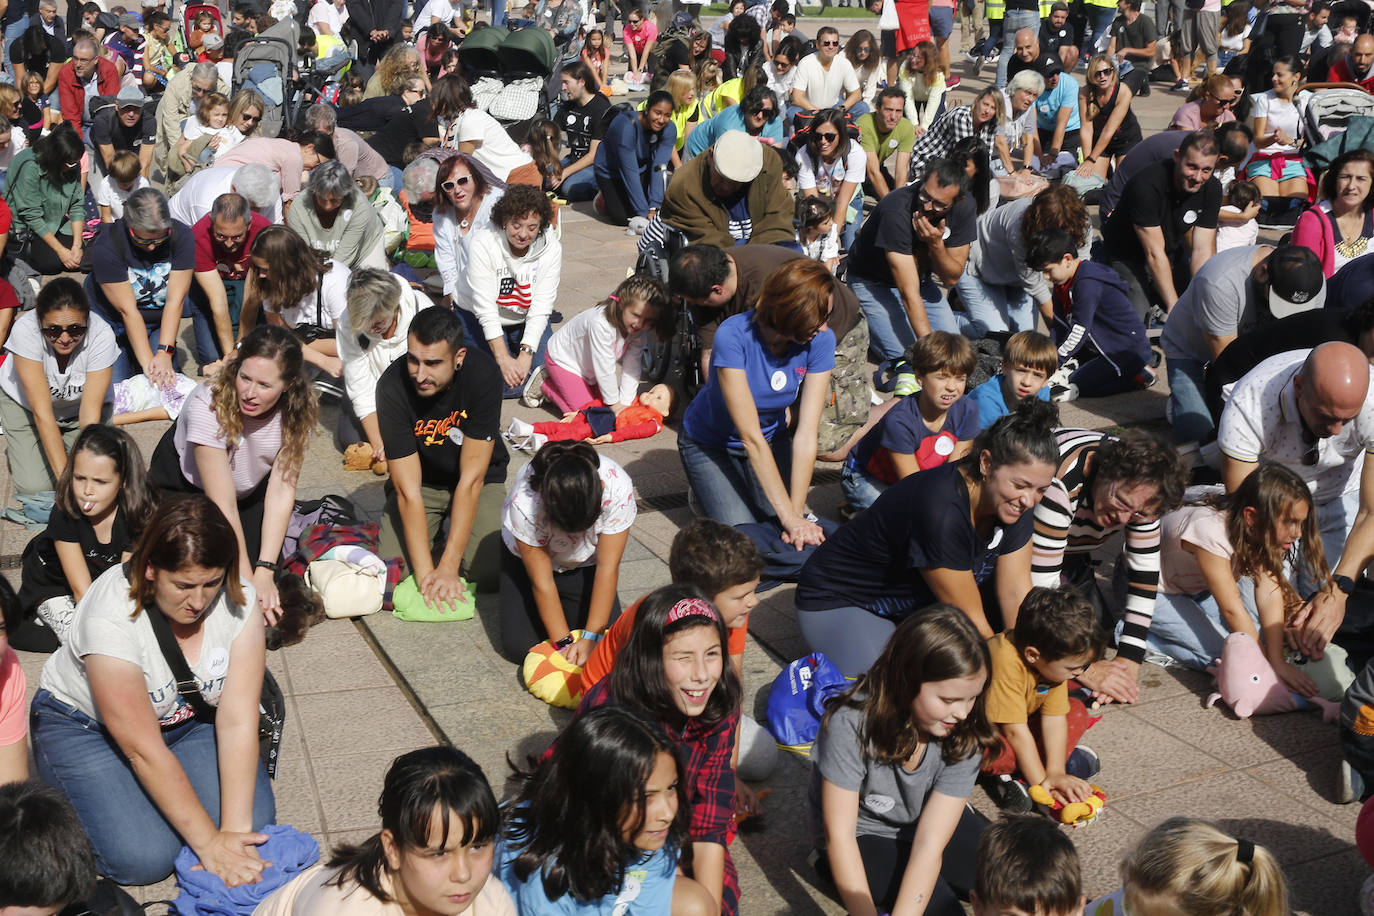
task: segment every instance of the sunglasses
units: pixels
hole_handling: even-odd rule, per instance
[[[787,59],[774,59],[773,64],[775,69],[779,71],[785,71],[790,68],[792,64]]]
[[[152,248],[157,246],[168,240],[173,231],[169,228],[166,232],[154,238],[141,238],[129,231],[130,240],[136,245],[147,248]]]
[[[1111,68],[1105,68],[1094,72],[1090,75],[1094,78],[1098,78],[1110,75],[1114,72]]]
[[[752,113],[756,115],[765,115],[771,118],[776,113],[776,109],[770,106],[761,106],[753,109]]]
[[[465,187],[472,181],[471,176],[464,176],[447,180],[441,184],[442,189],[446,191],[452,191],[457,187]]]
[[[822,46],[827,47],[838,47],[840,43],[838,40],[828,40],[818,43]]]
[[[827,142],[833,142],[838,140],[839,135],[835,132],[824,133],[818,132],[816,135],[819,140]]]
[[[245,113],[240,116],[241,121],[248,123],[256,123],[261,121],[261,115],[250,115]]]
[[[87,324],[72,324],[67,326],[57,325],[42,326],[42,333],[48,340],[55,341],[60,339],[64,334],[75,341],[84,337],[87,332]]]
[[[1224,99],[1219,98],[1214,95],[1209,94],[1209,97],[1212,98],[1215,103],[1222,107],[1229,107],[1235,104],[1236,98]]]

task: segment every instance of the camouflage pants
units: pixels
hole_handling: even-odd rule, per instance
[[[857,323],[837,344],[835,356],[836,364],[831,377],[829,396],[822,413],[818,437],[818,454],[825,455],[844,445],[867,421],[871,404],[871,390],[868,375],[867,355],[869,339],[866,317],[860,312]]]

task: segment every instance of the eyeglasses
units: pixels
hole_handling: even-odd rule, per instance
[[[42,333],[48,340],[55,341],[60,339],[64,334],[75,341],[84,337],[87,332],[87,324],[72,324],[70,325],[48,325],[42,327]]]
[[[1109,509],[1116,514],[1127,513],[1129,521],[1138,522],[1152,520],[1157,516],[1152,512],[1131,506],[1117,496],[1116,492],[1120,482],[1113,483],[1108,493]]]
[[[74,56],[72,58],[73,62],[82,64],[94,62],[95,56]]]
[[[918,200],[926,211],[938,214],[947,212],[952,208],[952,204],[946,204],[933,198],[923,186],[917,193]]]
[[[827,142],[834,142],[838,140],[839,135],[835,132],[821,133],[823,132],[817,132],[816,136],[820,141]]]
[[[1092,78],[1099,78],[1110,75],[1115,72],[1112,68],[1105,68],[1092,72]]]
[[[132,230],[128,230],[130,239],[134,244],[144,248],[152,248],[156,247],[169,239],[173,231],[169,228],[167,231],[154,238],[142,238],[134,234]]]
[[[1312,443],[1308,449],[1301,455],[1301,464],[1310,467],[1316,465],[1320,457],[1319,450],[1320,440]]]
[[[193,95],[198,97],[212,91],[213,87],[206,87],[198,86],[193,84],[192,89]]]
[[[464,187],[468,185],[472,179],[470,175],[451,179],[444,181],[441,185],[442,189],[449,192],[453,191],[457,187]]]

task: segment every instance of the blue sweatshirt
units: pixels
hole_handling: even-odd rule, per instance
[[[676,129],[670,122],[660,134],[654,134],[643,127],[637,111],[624,111],[615,117],[607,128],[594,160],[595,177],[617,183],[625,192],[631,209],[636,216],[647,217],[650,210],[660,209],[667,181],[655,180],[661,167],[667,169],[676,140]]]
[[[1067,284],[1054,286],[1052,292],[1054,320],[1052,330],[1060,364],[1073,356],[1087,343],[1098,353],[1113,361],[1117,355],[1140,354],[1149,361],[1149,342],[1143,321],[1136,312],[1128,295],[1128,285],[1111,266],[1081,259],[1075,276]]]

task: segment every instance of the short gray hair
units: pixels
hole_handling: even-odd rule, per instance
[[[280,183],[275,173],[268,167],[260,163],[250,163],[239,168],[232,179],[231,187],[234,192],[246,198],[253,209],[262,210],[270,207],[280,198]]]
[[[194,65],[191,71],[190,80],[193,85],[197,83],[203,84],[208,82],[213,86],[218,86],[219,80],[219,73],[215,64],[207,61],[203,61]]]
[[[1037,97],[1045,91],[1045,79],[1038,71],[1028,69],[1020,71],[1010,78],[1007,87],[1008,98],[1016,93],[1025,90],[1032,90]]]
[[[335,130],[337,123],[337,113],[332,106],[324,104],[313,104],[306,109],[304,118],[305,124],[308,129],[331,133]]]
[[[212,221],[222,221],[226,223],[242,223],[246,225],[251,223],[251,212],[249,202],[243,195],[233,192],[228,192],[218,196],[213,203],[210,213]]]
[[[359,268],[352,273],[347,290],[347,309],[349,325],[355,334],[366,334],[369,328],[384,318],[388,320],[395,315],[400,305],[402,280],[392,273],[376,268]]]
[[[358,189],[346,166],[335,158],[323,161],[309,173],[306,189],[313,198],[321,194],[338,196],[344,201],[349,201]]]
[[[409,202],[413,205],[427,196],[433,197],[435,190],[435,185],[440,166],[439,162],[429,156],[423,156],[413,161],[402,173],[402,186]]]
[[[158,189],[146,187],[133,192],[124,203],[124,221],[129,230],[147,233],[163,232],[171,228],[172,222],[167,199]]]

